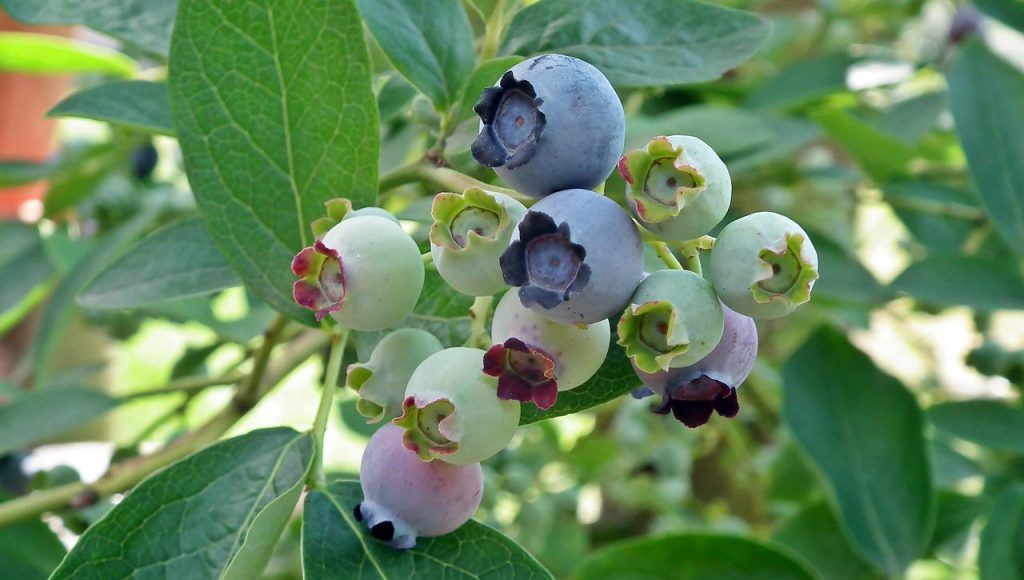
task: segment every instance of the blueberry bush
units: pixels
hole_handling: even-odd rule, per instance
[[[0,189],[46,181],[47,195],[0,224],[0,578],[817,578],[1024,578],[1024,6],[1017,0],[726,0],[246,0],[0,0],[0,10],[34,31],[0,32],[0,98],[11,75],[75,75],[75,88],[46,115],[58,121],[59,149],[50,159],[0,158]],[[54,35],[48,25],[80,26],[72,37]]]

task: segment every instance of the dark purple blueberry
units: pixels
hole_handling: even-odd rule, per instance
[[[611,85],[600,71],[586,62],[569,56],[549,54],[526,60],[506,72],[495,86],[485,90],[474,109],[482,119],[480,133],[472,147],[473,156],[479,163],[493,168],[502,179],[516,190],[534,197],[540,197],[569,188],[594,188],[604,181],[615,167],[624,145],[624,114],[621,102]]]

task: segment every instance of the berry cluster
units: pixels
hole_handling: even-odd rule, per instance
[[[740,411],[736,389],[751,370],[759,343],[753,318],[777,319],[808,300],[817,274],[817,256],[807,234],[794,222],[775,213],[755,213],[729,223],[715,240],[707,235],[724,217],[731,203],[731,180],[725,164],[705,142],[690,136],[657,137],[645,147],[620,156],[624,141],[624,108],[606,78],[594,67],[570,56],[544,55],[517,64],[484,92],[475,108],[482,121],[472,156],[533,202],[529,208],[512,197],[478,188],[435,196],[429,237],[432,263],[447,284],[466,296],[487,297],[503,292],[490,323],[490,349],[444,348],[432,334],[412,328],[396,329],[380,341],[367,362],[350,365],[346,382],[361,396],[357,408],[370,422],[392,421],[374,434],[364,455],[361,474],[365,501],[355,508],[355,519],[367,522],[373,536],[401,549],[413,546],[417,536],[435,536],[455,529],[471,516],[482,498],[481,462],[507,446],[518,427],[521,402],[548,410],[561,392],[584,384],[596,374],[608,354],[612,318],[618,316],[617,336],[643,385],[633,396],[659,395],[654,413],[671,414],[690,428],[705,424],[714,412],[730,418]],[[294,258],[295,301],[354,330],[380,330],[398,326],[412,311],[423,285],[424,265],[415,243],[392,216],[375,207],[355,211],[343,200],[328,202],[328,216],[312,225],[318,241]],[[626,197],[633,215],[595,190],[617,166],[627,185]],[[645,240],[665,260],[665,270],[643,272]],[[706,278],[701,272],[699,250],[711,250]],[[672,248],[682,254],[685,270]]]

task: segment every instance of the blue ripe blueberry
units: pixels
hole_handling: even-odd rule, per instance
[[[131,170],[132,174],[136,179],[145,181],[149,179],[158,163],[159,159],[159,154],[152,142],[148,142],[134,149],[131,155]]]
[[[645,385],[643,392],[634,395],[658,394],[662,400],[653,410],[661,415],[670,412],[688,427],[694,428],[707,423],[713,411],[725,417],[734,417],[739,410],[736,388],[745,380],[752,368],[757,355],[758,337],[754,319],[735,312],[723,305],[724,317],[724,330],[721,340],[711,353],[693,365],[648,374],[634,365],[634,369]]]
[[[480,164],[494,168],[497,174],[516,191],[535,197],[541,197],[557,191],[574,188],[592,189],[607,179],[621,154],[624,142],[624,113],[622,104],[611,85],[600,71],[584,61],[564,55],[548,54],[523,61],[505,73],[494,87],[485,90],[474,109],[481,118],[481,131],[471,149],[474,157]]]
[[[487,459],[506,447],[516,431],[520,415],[520,406],[517,402],[498,399],[496,380],[482,372],[484,351],[478,349],[459,347],[443,350],[430,356],[417,367],[407,385],[402,415],[392,422],[406,430],[403,439],[406,448],[412,450],[424,461],[436,459],[458,465],[467,465]]]
[[[351,364],[347,369],[346,384],[357,392],[360,398],[356,406],[358,412],[368,419],[368,423],[376,423],[386,418],[392,418],[400,414],[407,384],[416,367],[429,356],[442,350],[443,346],[434,335],[420,329],[402,328],[390,333],[378,342],[367,362]]]
[[[400,324],[415,306],[424,282],[424,268],[417,245],[396,222],[372,213],[336,218],[345,203],[328,204],[329,219],[314,221],[313,228],[317,238],[313,246],[304,249],[292,260],[292,272],[301,279],[293,284],[293,297],[298,304],[315,312],[318,321],[329,313],[339,324],[351,329],[367,331],[386,329]]]
[[[423,462],[415,454],[404,447],[402,430],[392,425],[384,425],[373,434],[362,457],[360,472],[360,479],[364,500],[354,508],[353,514],[356,520],[365,524],[373,537],[399,549],[414,548],[417,537],[433,537],[450,533],[468,521],[479,505],[483,495],[483,474],[479,463],[461,466],[437,461]]]
[[[786,315],[810,299],[812,288],[819,275],[817,254],[807,234],[799,225],[787,217],[772,212],[760,212],[745,216],[730,223],[722,230],[712,250],[709,265],[709,278],[721,300],[733,310],[756,319],[775,319]]]
[[[619,162],[619,172],[627,183],[627,199],[641,225],[664,239],[687,240],[699,237],[711,231],[725,215],[731,202],[732,185],[730,175],[724,163],[708,145],[696,137],[674,135],[654,138],[646,147],[629,152]]]
[[[723,333],[723,314],[719,300],[709,282],[696,273],[682,270],[661,270],[650,275],[641,282],[621,317],[617,329],[620,345],[625,347],[626,354],[637,368],[650,373],[693,364],[710,353],[718,343]]]
[[[434,265],[446,283],[458,292],[472,296],[490,296],[507,288],[504,282],[499,264],[499,256],[507,248],[516,226],[528,210],[519,201],[505,195],[471,187],[462,194],[440,193],[435,196],[431,211],[433,222],[430,231],[431,253]]]
[[[628,302],[643,275],[643,246],[635,223],[616,203],[590,190],[572,189],[558,192],[544,198],[531,207],[521,222],[511,244],[501,257],[500,263],[505,282],[517,289],[522,304],[550,320],[567,324],[592,324],[621,311]]]
[[[587,326],[569,325],[551,321],[522,305],[516,293],[509,291],[499,301],[492,318],[491,339],[493,345],[484,356],[483,372],[498,379],[498,397],[502,399],[532,402],[542,409],[549,409],[556,400],[558,392],[568,390],[583,384],[596,373],[604,361],[609,348],[610,330],[608,320],[602,320]]]

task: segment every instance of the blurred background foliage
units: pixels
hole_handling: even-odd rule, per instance
[[[558,577],[616,575],[602,549],[617,542],[674,533],[733,534],[783,547],[823,578],[1024,578],[1024,308],[1022,202],[1024,198],[1024,5],[1015,1],[877,0],[737,0],[719,3],[756,13],[772,25],[767,40],[754,58],[711,83],[619,89],[627,114],[627,148],[640,146],[655,134],[695,134],[714,147],[733,173],[735,215],[765,210],[786,214],[807,228],[819,250],[822,276],[812,302],[785,320],[760,323],[761,349],[756,369],[740,390],[741,414],[692,431],[649,411],[649,402],[624,397],[585,412],[523,427],[511,447],[486,464],[487,492],[478,518],[515,538]],[[119,111],[117,124],[68,100],[58,106],[60,151],[43,163],[0,161],[0,187],[50,180],[46,202],[23,206],[23,216],[40,224],[0,223],[0,332],[4,333],[0,399],[23,386],[92,385],[111,395],[144,391],[181,377],[228,373],[251,354],[251,343],[273,315],[221,262],[213,293],[127,310],[90,309],[73,298],[82,292],[102,302],[106,288],[88,288],[95,275],[144,231],[196,215],[165,103],[158,92],[140,99],[136,122]],[[16,441],[0,441],[0,476],[11,494],[100,475],[108,463],[169,440],[197,425],[230,396],[216,387],[194,395],[139,398],[94,422],[105,402],[90,400],[40,411],[35,420],[86,424],[63,440],[107,441],[83,447],[49,446],[27,454]],[[465,114],[449,139],[436,142],[440,120],[428,101],[394,72],[379,46],[371,45],[382,126],[381,174],[438,150],[456,168],[485,181],[494,178],[468,155],[478,122]],[[161,81],[166,73],[159,38],[120,47],[129,64],[94,35],[77,44],[67,67],[85,88],[110,75]],[[315,411],[320,364],[314,359],[298,369],[231,432],[284,424],[304,431]],[[326,464],[335,472],[355,475],[361,448],[372,431],[354,411],[354,393],[344,392],[329,431]],[[386,192],[381,204],[401,217],[424,244],[433,188],[410,183]],[[468,336],[467,300],[429,293],[433,311],[446,310],[431,330],[456,344]],[[291,526],[265,576],[300,577],[298,526]],[[23,529],[0,529],[0,562],[6,537],[30,538],[43,560],[58,558],[64,549],[41,529],[22,523]],[[69,542],[111,504],[57,513],[51,525]],[[466,0],[470,20],[479,36],[494,2]],[[364,359],[377,336],[359,335],[357,357]],[[616,173],[604,193],[621,199],[624,184]],[[27,14],[22,2],[5,1],[11,14]],[[0,67],[15,71],[18,64],[0,54]],[[84,23],[117,36],[100,23]]]

